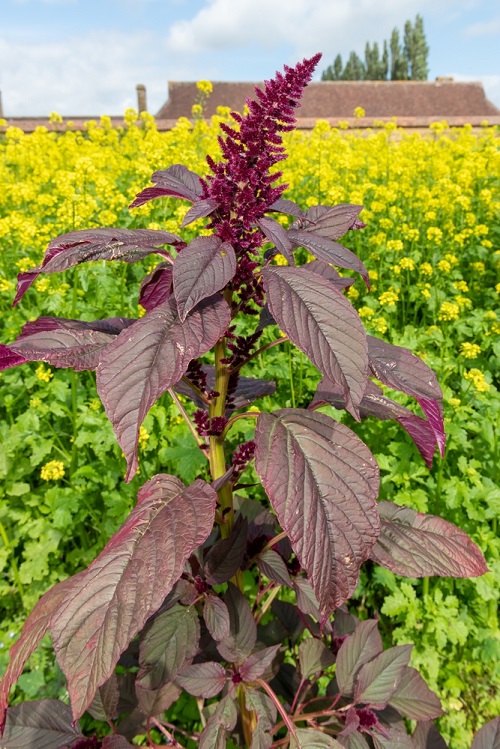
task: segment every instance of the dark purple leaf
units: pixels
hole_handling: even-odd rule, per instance
[[[357,674],[362,666],[370,661],[383,651],[383,647],[376,620],[367,620],[358,624],[353,634],[348,636],[339,649],[336,662],[336,677],[340,692],[346,696],[351,696],[354,692],[354,685]]]
[[[306,747],[310,749],[339,749],[340,745],[335,739],[328,735],[317,730],[306,728],[295,728],[295,736],[292,734],[289,735],[290,740],[289,749],[306,749]]]
[[[389,387],[414,397],[418,402],[426,415],[433,430],[442,456],[444,455],[445,437],[442,413],[442,392],[434,372],[427,364],[407,349],[390,344],[372,336],[367,336],[370,369],[376,378]]]
[[[387,736],[380,733],[373,732],[371,735],[373,741],[374,749],[414,749],[411,737],[404,730],[404,732],[393,727],[386,728]]]
[[[196,608],[183,606],[178,604],[157,616],[146,630],[140,641],[139,662],[140,667],[138,678],[144,688],[155,690],[167,683],[173,681],[180,670],[197,653],[200,635],[200,628]]]
[[[197,202],[202,192],[202,188],[200,177],[183,165],[177,164],[169,167],[165,170],[157,171],[152,175],[151,180],[156,186],[146,188],[139,193],[129,207],[130,208],[138,207],[148,201],[160,197],[170,196],[189,200],[194,203]]]
[[[219,663],[213,662],[205,662],[186,666],[177,674],[176,683],[192,695],[205,698],[215,697],[225,686],[227,679],[226,669]]]
[[[265,236],[268,241],[274,244],[278,252],[282,254],[287,260],[290,265],[294,265],[295,263],[293,252],[294,246],[288,235],[288,231],[276,221],[268,217],[263,217],[257,221],[257,224]]]
[[[264,673],[271,665],[274,660],[281,645],[279,644],[274,646],[268,647],[258,651],[249,656],[241,665],[239,669],[239,673],[243,681],[250,682],[262,677]]]
[[[60,272],[84,262],[100,260],[121,260],[131,264],[153,253],[171,257],[168,253],[160,248],[163,244],[184,245],[180,237],[169,232],[143,229],[138,230],[106,228],[76,231],[59,236],[50,242],[41,265],[33,269],[18,275],[18,290],[12,305],[16,305],[40,274]]]
[[[443,714],[439,698],[430,690],[418,671],[414,668],[408,667],[403,674],[396,692],[389,701],[389,705],[395,708],[406,718],[414,720],[427,720],[436,718]]]
[[[226,749],[228,736],[230,732],[234,730],[237,720],[237,710],[232,697],[228,695],[221,699],[213,714],[209,719],[200,737],[199,745],[199,749]]]
[[[289,229],[288,234],[289,238],[294,242],[295,246],[301,246],[309,250],[314,257],[336,266],[357,272],[360,274],[368,288],[370,287],[370,282],[367,269],[361,260],[352,251],[340,244],[326,237],[316,233],[305,230],[297,230]]]
[[[181,694],[181,689],[172,683],[164,684],[156,689],[151,689],[147,687],[143,681],[136,681],[136,692],[138,699],[138,706],[142,713],[148,717],[156,716],[162,713],[178,700]]]
[[[252,734],[252,741],[250,745],[250,749],[270,749],[273,743],[273,739],[271,735],[267,732],[266,732],[259,722],[257,724]]]
[[[482,552],[467,534],[452,524],[439,517],[419,513],[410,508],[383,501],[378,504],[382,524],[379,539],[371,551],[370,556],[375,562],[389,569],[396,574],[412,577],[442,576],[451,577],[473,577],[481,575],[488,571]]]
[[[412,736],[412,745],[413,749],[448,749],[448,746],[434,725],[432,721],[426,721],[422,722],[418,722],[415,730]]]
[[[270,325],[275,325],[276,323],[270,312],[269,308],[267,304],[265,304],[261,311],[257,331],[261,331],[266,327]]]
[[[207,581],[212,585],[217,585],[229,581],[236,573],[240,569],[246,550],[248,526],[246,519],[240,516],[234,526],[229,536],[216,542],[210,549],[205,560],[204,567]]]
[[[275,726],[277,715],[277,710],[275,705],[268,695],[255,689],[245,689],[245,702],[248,709],[253,711],[257,716],[259,725],[266,731],[270,730]]]
[[[134,747],[129,743],[125,737],[117,734],[113,734],[103,738],[102,741],[101,749],[134,749]]]
[[[72,367],[75,371],[92,370],[98,366],[100,354],[108,345],[114,341],[118,334],[136,321],[131,319],[115,318],[90,322],[60,318],[42,317],[35,321],[26,324],[17,340],[10,344],[10,348],[29,361],[43,361],[60,368]]]
[[[366,740],[359,732],[354,732],[344,737],[339,737],[339,743],[346,749],[370,749],[370,748]]]
[[[305,679],[321,671],[323,671],[335,662],[335,658],[332,652],[328,650],[322,641],[316,638],[308,638],[303,641],[299,647],[299,652],[300,672],[303,678]]]
[[[487,723],[479,730],[475,736],[470,749],[500,749],[500,717],[497,717]]]
[[[10,368],[14,367],[27,362],[28,360],[24,357],[10,349],[9,347],[3,344],[0,344],[0,371]]]
[[[216,235],[197,237],[185,248],[179,253],[174,262],[173,269],[173,289],[177,304],[179,318],[184,321],[189,312],[201,301],[211,296],[226,286],[236,273],[236,257],[232,246],[227,242],[222,243]]]
[[[347,289],[355,283],[355,279],[351,278],[341,277],[333,267],[327,263],[321,260],[314,260],[303,266],[306,269],[316,273],[327,280],[341,291]]]
[[[390,648],[381,653],[361,667],[358,673],[355,685],[354,698],[356,703],[365,703],[374,709],[383,709],[397,690],[408,665],[413,645],[404,645]]]
[[[318,622],[322,622],[323,631],[329,633],[331,630],[331,625],[327,618],[325,622],[317,598],[309,581],[304,577],[296,577],[293,582],[293,586],[296,594],[297,608],[304,614],[314,618]]]
[[[187,212],[181,225],[182,228],[199,219],[207,217],[217,209],[218,205],[215,200],[209,198],[201,200],[197,200]]]
[[[164,474],[158,474],[139,489],[137,504],[120,530],[114,535],[94,562],[78,576],[51,621],[51,632],[58,661],[66,676],[75,719],[80,717],[90,704],[99,686],[109,679],[121,654],[152,614],[156,612],[182,573],[186,561],[194,550],[206,539],[212,529],[217,495],[209,485],[199,479],[187,488],[177,478]]]
[[[271,580],[279,585],[284,585],[292,588],[292,582],[286,565],[281,556],[277,552],[272,549],[268,549],[263,553],[259,554],[255,560],[261,573]]]
[[[211,485],[217,492],[231,480],[233,476],[234,472],[234,467],[231,466],[223,475],[211,482]]]
[[[141,283],[138,302],[145,309],[149,312],[168,299],[172,291],[172,264],[165,262],[156,266],[151,273],[146,276]]]
[[[226,408],[226,413],[229,414],[248,405],[257,399],[274,393],[276,389],[276,382],[268,380],[261,380],[256,378],[239,376],[235,392],[231,396],[231,405]],[[189,398],[201,409],[207,410],[207,405],[187,383],[181,381],[176,384],[174,388],[176,392]],[[213,365],[203,365],[202,368],[207,377],[207,391],[213,390],[215,386],[215,369]]]
[[[182,322],[178,319],[174,299],[169,299],[137,322],[130,330],[124,331],[103,351],[97,373],[97,388],[120,445],[127,459],[128,466],[126,479],[130,481],[137,469],[137,445],[140,426],[150,408],[159,397],[179,380],[187,369],[190,361],[205,353],[211,348],[225,331],[230,321],[230,311],[226,301],[217,296],[205,301]]]
[[[358,315],[347,299],[325,279],[303,267],[298,268],[276,267],[263,269],[262,273],[270,310],[280,327],[298,348],[302,350],[322,373],[342,385],[348,409],[358,419],[358,408],[366,386],[368,367],[366,335]]]
[[[296,203],[288,199],[281,198],[276,201],[272,204],[265,210],[272,211],[282,213],[295,216],[301,219],[305,214]]]
[[[46,592],[37,602],[24,624],[19,638],[10,649],[10,660],[0,683],[0,735],[4,725],[8,697],[10,689],[22,673],[25,664],[30,656],[35,650],[49,628],[51,617],[57,610],[76,580],[82,578],[85,573],[84,571],[72,577],[57,584]]]
[[[230,633],[230,619],[228,610],[226,604],[216,595],[206,595],[203,611],[204,620],[208,630],[215,641],[220,641],[228,637]]]
[[[284,409],[270,414],[259,414],[254,440],[257,444],[255,465],[281,526],[285,530],[314,590],[322,612],[325,617],[352,595],[357,585],[360,565],[367,559],[380,531],[380,522],[375,500],[378,494],[379,476],[376,461],[364,443],[346,427],[323,414],[297,409]]]
[[[300,617],[295,606],[290,603],[276,599],[272,602],[271,609],[272,611],[286,631],[292,642],[295,643],[299,638],[305,628],[304,619]]]
[[[384,396],[382,391],[376,384],[369,380],[364,394],[359,406],[360,415],[362,419],[372,415],[382,420],[393,419],[399,422],[412,438],[429,468],[431,468],[437,442],[435,433],[428,421],[414,414],[408,409],[391,399]],[[328,403],[340,410],[347,408],[341,386],[324,377],[319,384],[310,407],[315,407],[324,403]]]
[[[229,662],[242,663],[250,654],[253,650],[256,642],[257,629],[251,609],[246,599],[236,586],[229,582],[224,598],[230,617],[230,635],[217,644],[217,648],[221,656]]]
[[[339,204],[335,206],[318,205],[309,208],[306,213],[302,222],[294,222],[291,228],[296,228],[295,223],[306,224],[300,227],[306,231],[310,231],[333,240],[339,239],[349,230],[353,228],[358,228],[356,225],[356,220],[363,208],[362,205]]]
[[[64,749],[83,737],[79,727],[72,724],[73,719],[70,707],[58,700],[52,699],[44,699],[39,701],[25,702],[8,709],[5,729],[0,742],[3,749]]]
[[[114,720],[118,714],[118,706],[120,695],[117,677],[113,674],[104,684],[100,686],[88,710],[88,711],[95,719],[105,721]]]

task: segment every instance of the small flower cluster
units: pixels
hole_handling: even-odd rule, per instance
[[[460,353],[464,358],[469,359],[475,359],[480,355],[481,351],[481,347],[477,344],[472,343],[468,342],[463,342],[460,346]]]
[[[253,458],[255,453],[256,443],[252,440],[241,444],[237,447],[232,456],[232,465],[234,468],[234,472],[233,477],[238,477]]]
[[[477,391],[482,393],[489,391],[490,387],[489,383],[486,381],[484,373],[480,370],[476,368],[473,368],[464,373],[464,378],[471,381]]]
[[[199,409],[193,413],[193,420],[198,433],[201,437],[214,436],[218,436],[222,434],[228,421],[226,417],[221,416],[210,418],[206,411]]]
[[[56,481],[62,478],[65,474],[64,464],[60,461],[52,460],[43,465],[41,469],[40,475],[43,480],[48,481]]]

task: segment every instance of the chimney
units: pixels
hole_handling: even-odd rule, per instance
[[[145,111],[147,111],[146,92],[146,88],[144,84],[136,84],[137,98],[137,107],[138,113]]]

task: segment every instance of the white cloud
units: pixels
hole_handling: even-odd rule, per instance
[[[500,17],[484,22],[480,22],[470,25],[466,30],[466,34],[470,36],[487,36],[496,35],[500,34]]]

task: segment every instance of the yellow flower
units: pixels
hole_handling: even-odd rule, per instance
[[[17,266],[20,272],[25,272],[32,268],[36,266],[37,263],[31,258],[26,257],[22,258],[16,262],[16,266]]]
[[[45,291],[49,288],[50,284],[50,279],[46,277],[45,278],[41,278],[36,281],[34,285],[36,290],[40,292],[44,292]]]
[[[368,273],[370,280],[377,280],[379,276],[377,271],[375,270],[369,270]]]
[[[398,301],[399,297],[399,291],[390,290],[382,293],[379,297],[379,301],[382,306],[395,307]]]
[[[63,122],[63,118],[59,113],[55,112],[51,112],[49,115],[49,122],[56,124],[64,123]]]
[[[62,478],[65,474],[64,464],[60,461],[52,460],[45,464],[41,469],[40,475],[43,480],[48,481],[56,481]]]
[[[444,257],[452,266],[456,266],[459,262],[457,258],[454,254],[449,253],[445,253]]]
[[[213,90],[213,87],[211,82],[207,80],[201,80],[196,83],[196,85],[197,89],[203,94],[207,96],[211,94]]]
[[[427,288],[423,288],[421,291],[421,295],[428,299],[429,298],[431,297],[431,293],[430,292]]]
[[[388,328],[388,325],[386,321],[383,317],[374,318],[371,322],[371,327],[377,332],[381,334],[385,334]]]
[[[478,392],[488,392],[490,388],[490,384],[486,381],[484,373],[480,369],[473,368],[464,373],[464,378],[471,381]]]
[[[30,399],[30,408],[36,409],[39,408],[42,404],[42,399],[38,397],[34,397]]]
[[[399,275],[401,272],[401,266],[398,264],[395,265],[391,267],[391,271],[392,270],[394,274]]]
[[[202,115],[203,113],[203,109],[202,105],[196,103],[192,105],[191,110],[193,117],[198,117]]]
[[[443,234],[441,229],[438,227],[428,227],[426,234],[428,240],[433,242],[437,245],[441,244]]]
[[[455,300],[461,309],[464,308],[472,308],[473,305],[471,300],[468,298],[460,295],[456,297],[455,296]]]
[[[460,309],[459,305],[453,302],[442,302],[438,315],[438,319],[448,321],[457,320],[460,315]]]
[[[459,398],[458,398],[453,397],[448,399],[448,404],[453,407],[455,408],[459,408],[457,407],[460,406],[461,402]]]
[[[497,314],[492,310],[488,310],[490,311],[485,312],[484,317],[485,320],[496,320],[497,318]]]
[[[8,292],[12,290],[14,286],[14,285],[11,281],[6,279],[0,278],[0,292]]]
[[[403,242],[400,240],[388,240],[387,243],[387,250],[392,251],[390,250],[395,251],[397,252],[403,250]]]
[[[380,219],[378,223],[380,228],[385,231],[387,231],[391,229],[394,225],[393,221],[389,218],[384,217]]]
[[[485,273],[485,266],[484,262],[481,261],[471,262],[471,267],[475,270],[481,275]]]
[[[288,262],[284,256],[280,254],[277,254],[274,258],[275,263],[280,266],[284,266],[288,265]]]
[[[450,272],[451,268],[451,264],[446,260],[442,259],[444,260],[440,260],[437,264],[438,269],[443,272],[446,273]]]
[[[365,110],[361,107],[359,106],[355,108],[353,113],[355,118],[361,118],[365,116]]]
[[[460,346],[460,353],[464,358],[471,359],[477,358],[481,352],[480,345],[468,342],[463,342]]]
[[[43,362],[36,368],[35,373],[36,377],[41,381],[47,383],[52,379],[53,375],[50,369],[45,369]]]
[[[362,306],[358,311],[360,318],[364,319],[364,318],[368,319],[372,318],[375,314],[374,310],[367,306]]]
[[[138,440],[140,448],[143,450],[145,449],[150,438],[150,435],[147,430],[142,424],[140,427],[139,438]]]
[[[408,257],[404,257],[400,259],[399,263],[402,269],[412,271],[415,269],[415,264],[413,260]]]
[[[348,290],[347,292],[347,296],[352,300],[356,300],[359,296],[360,295],[357,289],[353,286],[351,286]]]
[[[500,293],[500,283],[497,283],[495,286],[495,291],[498,293]]]
[[[464,280],[460,280],[462,281],[453,282],[453,286],[456,290],[464,292],[468,292],[469,290],[468,285]]]
[[[429,276],[429,277],[433,275],[433,269],[430,263],[426,262],[423,262],[419,267],[419,271],[421,275]]]
[[[100,410],[101,406],[101,401],[97,398],[93,398],[89,403],[89,407],[91,410],[96,411]]]

